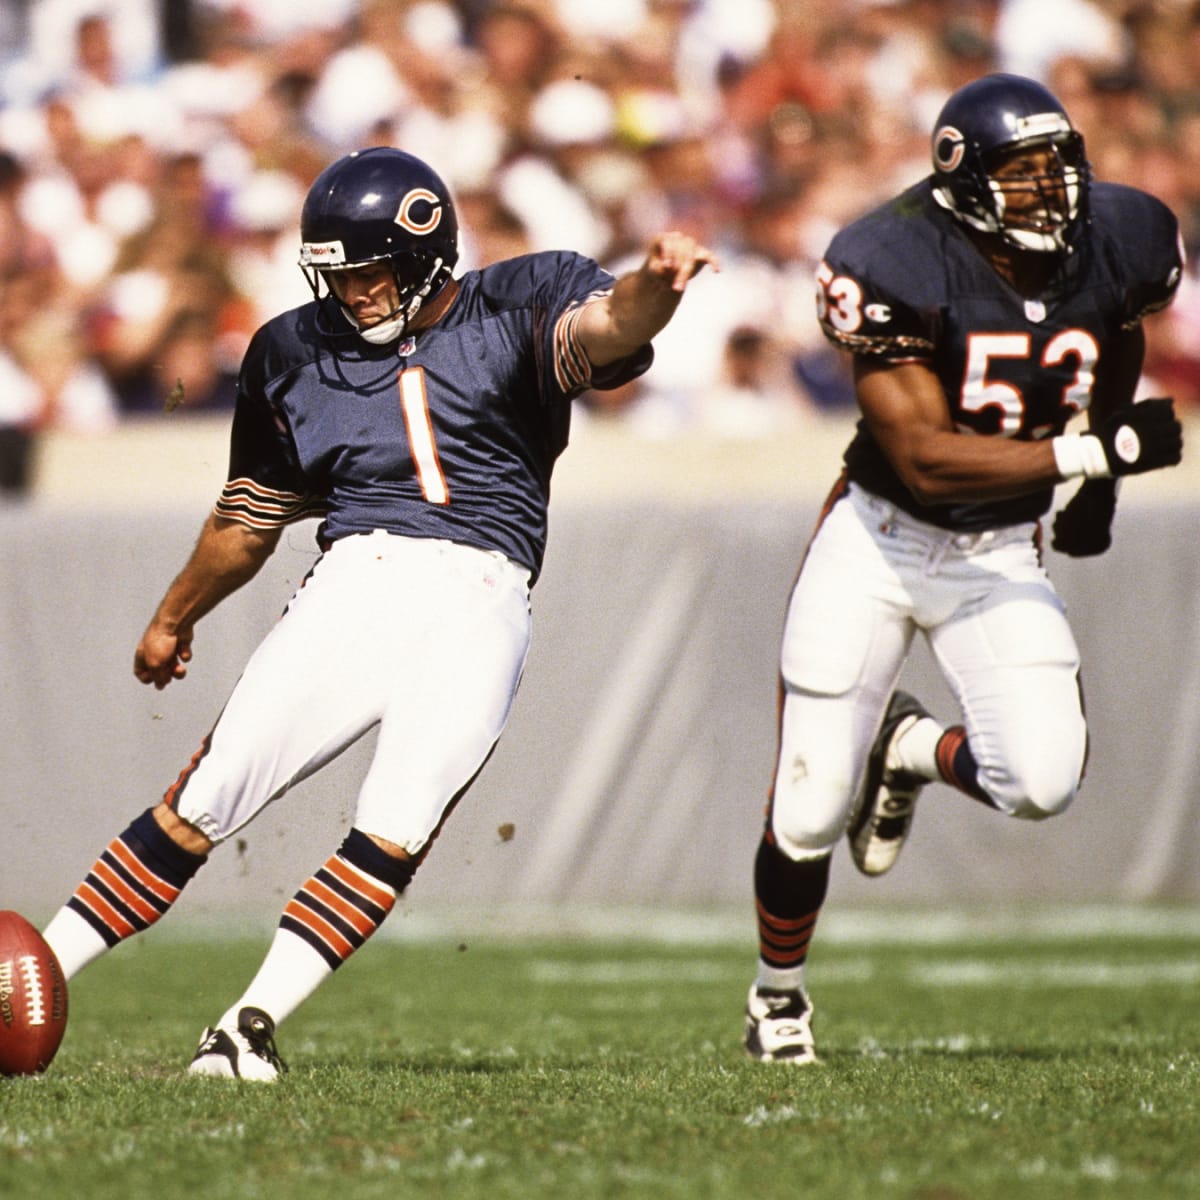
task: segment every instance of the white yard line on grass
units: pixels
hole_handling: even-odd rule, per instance
[[[1194,986],[1200,983],[1200,960],[1149,959],[1122,964],[1091,959],[1067,963],[1023,961],[1017,971],[1010,963],[975,958],[963,960],[936,960],[901,968],[902,980],[920,986],[944,988],[984,987],[1027,990],[1060,987],[1072,988],[1137,989],[1152,985]],[[747,971],[735,963],[703,959],[685,962],[675,960],[639,958],[635,960],[575,963],[554,959],[534,959],[528,966],[529,977],[534,983],[580,987],[605,987],[707,985],[743,978]],[[823,985],[870,982],[878,968],[869,958],[822,962],[813,972]]]
[[[973,940],[1028,943],[1135,937],[1145,941],[1200,938],[1200,906],[1145,906],[1126,904],[1073,906],[1031,905],[1027,908],[842,908],[831,902],[820,917],[815,945],[941,945]],[[402,903],[376,936],[379,941],[419,942],[451,938],[471,943],[517,940],[641,941],[669,945],[744,945],[752,958],[756,944],[752,899],[745,908],[693,909],[653,905],[640,906],[513,904],[486,908],[424,904],[416,900]],[[234,937],[269,937],[274,925],[270,914],[195,913],[189,921],[153,930],[151,935],[191,940],[225,940]]]

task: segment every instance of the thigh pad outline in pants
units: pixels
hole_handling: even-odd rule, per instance
[[[780,754],[773,790],[772,827],[783,849],[795,858],[826,854],[844,832],[852,812],[865,763],[883,709],[911,643],[913,629],[895,582],[866,530],[848,504],[839,501],[814,541],[789,605],[780,661],[785,691],[780,737]]]
[[[373,761],[360,793],[355,823],[362,831],[386,838],[414,856],[421,853],[451,807],[483,767],[505,727],[525,664],[531,634],[527,598],[517,587],[486,597],[487,604],[472,603],[460,622],[448,622],[420,648],[425,666],[418,666],[419,687],[403,683],[393,690],[382,718]],[[463,601],[478,601],[469,591]]]
[[[930,633],[931,648],[963,711],[971,748],[979,766],[979,783],[998,808],[1007,814],[1036,820],[1062,811],[1071,803],[1078,785],[1086,751],[1086,731],[1079,688],[1079,653],[1062,605],[1051,584],[1039,572],[995,586],[980,604]]]
[[[326,764],[382,720],[397,693],[421,697],[425,679],[446,673],[456,644],[468,645],[469,620],[491,622],[506,659],[503,686],[505,715],[522,668],[529,637],[527,572],[499,556],[441,542],[379,534],[343,539],[327,553],[249,661],[202,752],[177,783],[176,811],[216,842],[225,840],[293,786]],[[457,632],[457,641],[437,633],[448,629]],[[437,748],[420,747],[424,759]]]

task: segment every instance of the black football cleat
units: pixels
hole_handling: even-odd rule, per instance
[[[220,1027],[205,1029],[187,1073],[194,1075],[262,1082],[273,1082],[287,1070],[274,1045],[274,1022],[268,1014],[257,1008],[245,1007],[239,1011],[237,1029]]]
[[[913,772],[901,769],[895,764],[892,749],[899,737],[929,713],[914,697],[904,691],[896,691],[891,698],[882,725],[869,754],[865,779],[858,810],[847,833],[853,862],[862,873],[869,876],[880,876],[892,868],[911,829],[916,802],[922,789],[930,780]]]

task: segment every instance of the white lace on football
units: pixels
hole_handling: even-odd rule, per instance
[[[18,965],[24,981],[28,1025],[39,1026],[46,1024],[46,1013],[45,992],[37,959],[31,955],[23,955],[18,960]]]

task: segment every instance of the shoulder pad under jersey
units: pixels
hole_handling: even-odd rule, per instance
[[[837,345],[854,353],[897,361],[926,359],[930,356],[945,299],[946,239],[958,237],[950,217],[935,205],[927,179],[842,229],[833,239],[817,272],[817,316],[824,334]]]
[[[1173,299],[1182,275],[1184,254],[1178,221],[1168,206],[1150,194],[1135,188],[1111,183],[1092,184],[1090,200],[1091,218],[1090,232],[1098,250],[1106,256],[1124,288],[1125,297],[1123,323],[1125,328],[1132,328],[1147,315],[1167,306]]]

